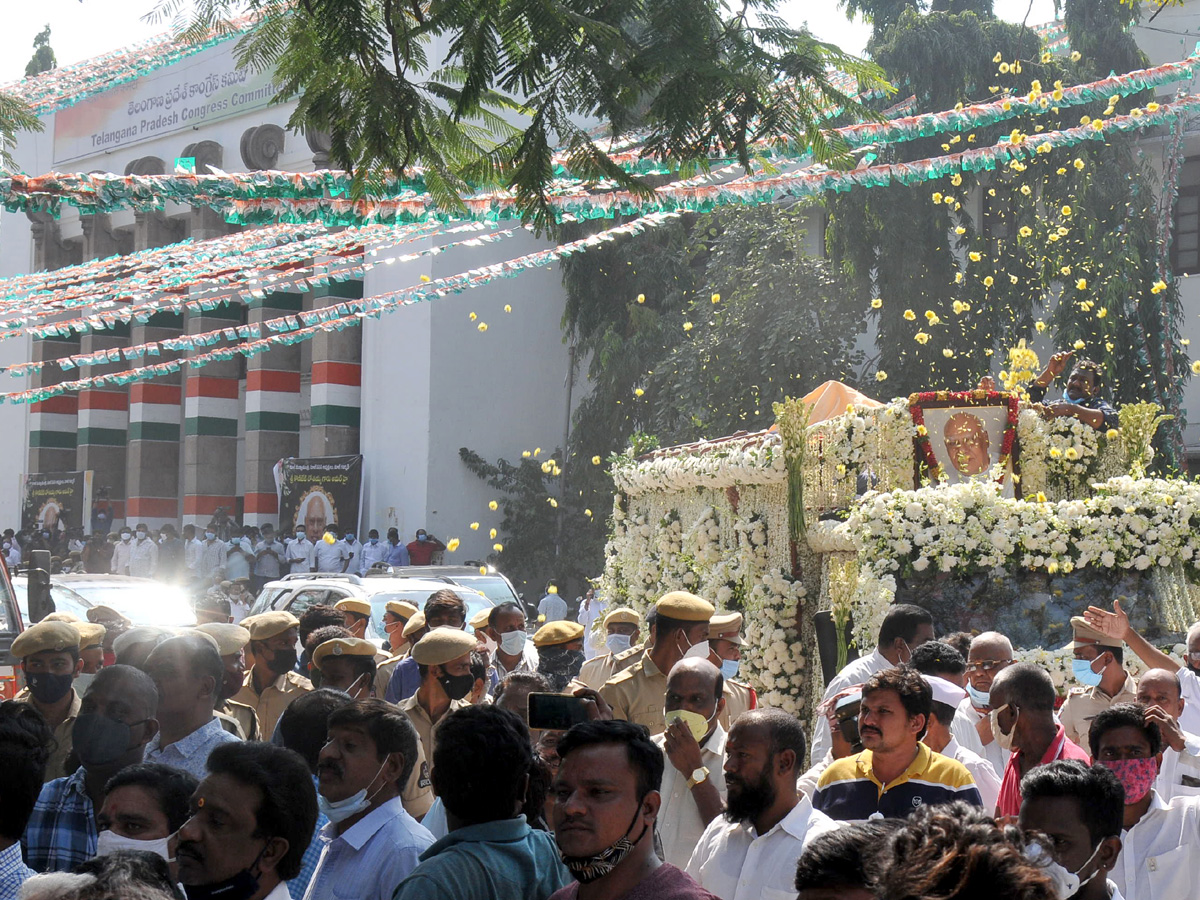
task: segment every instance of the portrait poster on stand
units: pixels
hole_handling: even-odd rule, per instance
[[[26,529],[48,530],[56,535],[69,529],[86,526],[86,518],[92,506],[92,469],[83,472],[41,473],[24,475],[22,489],[22,527]]]
[[[359,455],[313,458],[287,458],[279,463],[280,516],[279,527],[284,533],[291,533],[299,523],[305,527],[308,538],[315,542],[320,540],[327,525],[334,524],[342,531],[357,531],[360,506],[363,456]]]

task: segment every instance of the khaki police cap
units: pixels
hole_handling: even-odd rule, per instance
[[[421,610],[412,615],[402,630],[402,636],[406,638],[410,637],[418,631],[426,627],[425,615]]]
[[[213,638],[217,643],[219,651],[222,656],[231,656],[236,654],[246,646],[250,640],[250,632],[240,624],[227,623],[208,623],[197,626],[196,630]]]
[[[233,584],[241,584],[245,585],[250,583],[250,578],[247,576],[241,576],[233,579]]]
[[[97,623],[91,623],[73,622],[69,624],[79,632],[80,636],[80,649],[84,649],[95,646],[101,645],[106,635],[106,627]]]
[[[122,621],[127,625],[131,624],[130,620],[114,609],[105,605],[98,605],[88,609],[87,614],[87,618],[89,622],[98,623],[115,620]]]
[[[639,615],[635,610],[626,607],[622,607],[613,610],[606,615],[603,622],[605,628],[613,624],[617,624],[621,623],[626,624],[640,625],[641,620]]]
[[[40,622],[27,629],[12,641],[11,653],[14,657],[22,659],[43,651],[53,651],[78,650],[80,646],[80,635],[78,630],[68,623],[60,622]]]
[[[52,621],[72,623],[78,623],[81,621],[75,614],[65,611],[56,611],[45,616],[41,621]]]
[[[233,586],[233,582],[229,580],[224,580],[220,582],[219,586],[222,591],[227,591]]]
[[[1069,649],[1088,646],[1111,647],[1109,648],[1121,647],[1123,642],[1119,639],[1106,635],[1090,626],[1082,616],[1073,616],[1070,621],[1074,634],[1074,641],[1069,645]]]
[[[369,617],[372,613],[371,605],[367,601],[357,598],[345,598],[335,603],[335,609],[344,612],[348,612]]]
[[[371,641],[355,638],[338,638],[323,642],[314,649],[312,656],[312,663],[320,669],[323,661],[330,657],[352,656],[357,657],[374,657],[378,649]]]
[[[442,626],[431,630],[414,645],[411,655],[419,665],[443,665],[470,653],[476,648],[476,641],[473,635],[467,632],[446,626]]]
[[[534,645],[539,648],[564,644],[582,638],[584,634],[584,628],[581,624],[564,620],[558,620],[544,625],[536,632],[533,638]]]
[[[418,608],[413,604],[403,601],[388,601],[385,606],[385,611],[406,620],[417,614]]]
[[[717,614],[710,618],[708,640],[725,640],[741,647],[743,641],[740,632],[743,622],[742,614],[734,612]]]
[[[252,640],[257,641],[267,640],[299,625],[298,619],[288,611],[272,611],[256,615],[248,628]]]
[[[656,610],[658,615],[685,622],[709,622],[715,611],[714,606],[707,601],[693,594],[683,591],[672,591],[660,598],[656,604]]]
[[[491,607],[487,607],[478,612],[470,619],[468,624],[471,629],[479,630],[488,626],[490,614],[492,609]]]

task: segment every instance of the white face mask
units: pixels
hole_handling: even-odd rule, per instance
[[[525,630],[517,630],[501,635],[499,647],[504,653],[513,656],[521,654],[526,644],[527,636]]]
[[[623,634],[611,634],[607,636],[605,643],[612,654],[616,655],[629,649],[631,645],[631,636]]]
[[[690,645],[683,654],[682,659],[692,658],[706,659],[710,656],[709,642],[705,639]]]
[[[170,856],[169,843],[173,835],[158,840],[137,840],[123,836],[109,830],[105,830],[98,833],[96,856],[103,857],[122,850],[133,850],[154,853],[169,863],[176,861]]]
[[[997,743],[1003,750],[1011,752],[1013,749],[1016,721],[1019,716],[1019,708],[1016,712],[1013,723],[1010,730],[1006,735],[1001,729],[998,722],[999,713],[1009,708],[1009,703],[1004,706],[991,710],[988,714],[993,735]]]
[[[335,825],[363,811],[368,808],[373,797],[383,789],[383,783],[369,798],[367,793],[368,786],[340,801],[329,801],[319,791],[317,796],[319,810]],[[377,778],[387,763],[386,759],[377,772],[371,783]]]
[[[1101,869],[1096,867],[1088,877],[1081,880],[1079,874],[1092,862],[1099,850],[1099,844],[1078,871],[1073,873],[1052,859],[1048,853],[1037,843],[1031,843],[1026,847],[1025,855],[1029,860],[1041,866],[1043,871],[1054,883],[1055,895],[1061,900],[1067,900],[1075,895],[1086,885],[1101,873]]]

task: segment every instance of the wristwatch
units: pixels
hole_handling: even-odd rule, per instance
[[[687,780],[687,784],[690,789],[704,782],[709,778],[710,772],[707,767],[699,767],[693,771],[691,775]]]

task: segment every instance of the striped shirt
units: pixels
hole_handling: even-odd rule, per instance
[[[836,820],[851,821],[865,820],[877,814],[885,818],[905,818],[921,805],[938,805],[960,800],[975,806],[982,806],[980,794],[969,771],[959,762],[932,751],[926,745],[918,743],[915,759],[900,776],[885,786],[878,780],[873,770],[872,754],[870,750],[834,761],[821,776],[813,801],[813,807]]]

